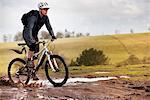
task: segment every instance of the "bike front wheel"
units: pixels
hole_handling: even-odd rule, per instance
[[[48,61],[46,61],[45,69],[46,75],[48,79],[54,86],[55,87],[59,87],[63,85],[67,82],[68,76],[68,68],[63,58],[57,55],[50,55],[50,62]],[[54,70],[53,71],[51,66],[53,66]]]
[[[29,82],[30,77],[29,76],[29,71],[27,66],[26,68],[26,63],[23,59],[19,58],[17,58],[13,59],[9,64],[8,69],[8,76],[10,81],[14,83],[16,83],[20,82],[26,84]]]

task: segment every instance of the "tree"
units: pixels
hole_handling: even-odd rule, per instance
[[[20,41],[24,40],[23,37],[22,32],[19,32],[15,35],[14,40],[15,41]]]
[[[148,27],[149,32],[150,31],[150,27]]]
[[[6,42],[8,41],[8,36],[4,34],[3,37],[3,41]]]
[[[133,29],[130,29],[130,33],[134,33]]]
[[[56,35],[57,38],[63,38],[64,37],[63,33],[59,32],[57,32]]]
[[[86,33],[86,36],[90,36],[90,33]]]
[[[70,38],[71,36],[69,32],[65,33],[65,38]]]
[[[76,61],[78,65],[83,65],[87,66],[96,65],[101,65],[108,64],[108,60],[109,60],[107,56],[106,58],[106,55],[102,52],[104,51],[93,49],[95,48],[89,48],[91,49],[86,49],[83,51],[82,52],[79,57],[77,57]]]
[[[72,31],[71,35],[72,33],[72,37],[75,37],[75,31]]]
[[[65,31],[65,38],[70,38],[71,36],[71,32],[69,32],[66,28]]]
[[[75,37],[80,37],[85,36],[81,33],[79,33],[75,35],[77,36]]]
[[[69,30],[65,29],[65,33],[69,32],[67,31]]]
[[[49,33],[45,31],[41,31],[41,39],[49,39],[50,38],[50,34]]]

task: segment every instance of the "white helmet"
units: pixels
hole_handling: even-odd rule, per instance
[[[41,9],[45,8],[49,9],[49,6],[47,2],[41,2],[38,4],[38,8]]]

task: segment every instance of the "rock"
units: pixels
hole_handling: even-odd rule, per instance
[[[145,92],[150,92],[150,89],[145,89]]]
[[[145,92],[150,92],[150,86],[146,86],[145,88]]]

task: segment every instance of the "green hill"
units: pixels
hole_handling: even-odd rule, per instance
[[[110,58],[111,58],[110,62],[113,64],[114,64],[121,61],[126,59],[131,54],[133,54],[142,59],[143,57],[148,56],[149,56],[150,52],[150,33],[141,33],[137,34],[126,34],[112,35],[94,36],[87,37],[73,38],[61,39],[57,41],[56,42],[56,50],[60,55],[64,55],[65,58],[71,59],[75,59],[84,49],[89,48],[94,48],[98,49],[103,50],[106,55]]]
[[[104,55],[105,54],[111,59],[109,63],[114,64],[124,60],[128,58],[130,54],[134,54],[135,55],[141,59],[146,56],[149,56],[150,54],[150,33],[138,33],[136,34],[125,34],[111,35],[93,36],[86,37],[72,38],[68,38],[58,39],[54,42],[55,46],[55,47],[54,51],[58,54],[64,57],[67,62],[70,63],[71,59],[73,59],[75,60],[78,55],[85,49],[90,48],[94,48],[99,49],[104,51]],[[7,72],[7,69],[8,63],[14,58],[22,56],[17,54],[9,50],[10,49],[20,49],[17,45],[18,42],[14,42],[12,43],[0,43],[0,73],[3,72]]]

